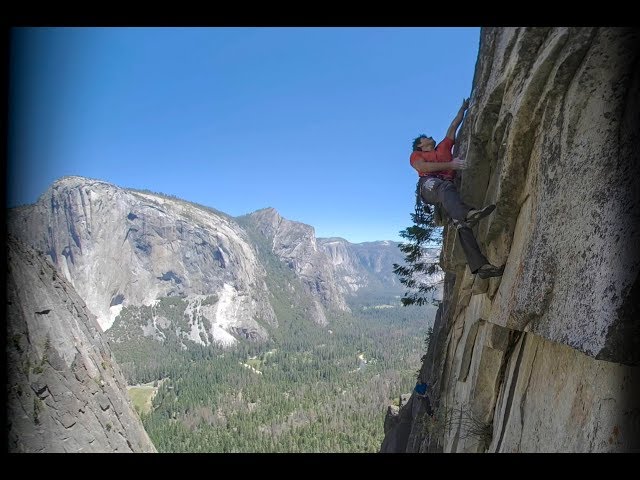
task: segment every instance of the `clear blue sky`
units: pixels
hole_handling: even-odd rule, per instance
[[[352,242],[400,239],[398,232],[411,224],[417,174],[408,163],[412,139],[422,132],[441,140],[464,98],[470,96],[479,43],[480,28],[408,27],[244,27],[186,28],[77,27],[71,28],[13,28],[10,64],[8,206],[34,203],[57,178],[75,174],[120,185],[170,194],[237,216],[271,206],[286,218],[314,225],[318,237],[340,236]]]

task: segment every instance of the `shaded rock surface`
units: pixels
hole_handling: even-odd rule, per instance
[[[9,236],[7,251],[7,426],[8,451],[13,452],[152,452],[156,451],[128,397],[125,380],[95,319],[73,288],[50,263],[32,249]]]

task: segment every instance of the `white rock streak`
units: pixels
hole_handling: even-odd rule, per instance
[[[237,295],[232,285],[224,284],[223,288],[219,293],[220,297],[215,312],[215,316],[212,320],[213,324],[211,333],[215,341],[225,346],[232,345],[238,340],[226,331],[236,324],[238,304],[237,299]]]

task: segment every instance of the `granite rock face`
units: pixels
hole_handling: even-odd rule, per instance
[[[341,238],[317,238],[312,226],[285,219],[274,208],[267,208],[248,214],[246,218],[268,241],[270,250],[294,271],[301,280],[307,292],[314,300],[313,320],[322,325],[327,325],[327,312],[341,312],[350,311],[349,301],[361,295],[401,295],[405,292],[393,270],[393,264],[404,264],[403,255],[396,242],[386,241],[366,242],[355,244]],[[435,262],[436,250],[431,252]]]
[[[10,237],[7,244],[7,435],[9,452],[152,452],[156,451],[130,401],[126,389],[126,382],[117,364],[96,320],[72,287],[46,259],[31,248]]]
[[[496,203],[496,211],[474,228],[480,245],[492,263],[506,266],[503,277],[483,280],[471,275],[453,228],[446,228],[441,263],[446,272],[444,296],[419,380],[432,383],[431,396],[438,409],[434,419],[414,414],[411,431],[404,436],[404,451],[539,452],[615,452],[640,450],[640,404],[638,395],[640,354],[640,317],[633,295],[638,293],[640,261],[640,187],[640,36],[638,30],[623,28],[556,28],[484,28],[482,32],[470,106],[456,145],[458,155],[466,157],[470,166],[458,180],[462,197],[473,206]]]
[[[301,280],[306,290],[314,300],[311,314],[313,321],[321,325],[328,325],[325,309],[344,311],[350,310],[344,297],[338,289],[335,272],[324,253],[318,248],[318,244],[313,227],[302,223],[288,220],[280,216],[274,208],[266,208],[250,214],[249,219],[256,227],[258,231],[267,238],[271,245],[271,251],[291,268]]]
[[[106,331],[122,313],[134,315],[137,308],[150,307],[153,315],[138,333],[163,339],[163,329],[177,327],[181,338],[203,345],[218,344],[226,347],[243,340],[260,341],[268,337],[270,328],[277,328],[278,322],[271,302],[269,260],[265,257],[265,248],[293,273],[294,278],[275,288],[285,288],[308,320],[324,326],[350,309],[349,304],[360,296],[402,296],[403,290],[393,271],[393,264],[405,262],[396,242],[384,241],[352,244],[343,239],[317,239],[312,226],[285,219],[272,207],[235,218],[210,208],[164,194],[121,188],[106,182],[80,177],[65,177],[55,182],[40,198],[36,204],[10,209],[8,213],[8,231],[24,242],[43,252],[73,286]],[[188,327],[168,324],[161,311],[162,303],[173,302],[178,297]]]
[[[88,307],[96,316],[104,331],[110,327],[124,306],[152,305],[161,298],[180,297],[196,305],[203,296],[215,297],[218,303],[211,307],[206,322],[201,316],[197,318],[198,329],[207,323],[209,340],[224,344],[234,343],[237,339],[229,332],[244,329],[264,337],[264,325],[276,324],[275,313],[267,300],[266,273],[244,233],[231,218],[219,212],[166,196],[123,189],[107,183],[79,177],[65,177],[52,185],[34,205],[12,209],[9,215],[9,231],[25,242],[44,252],[85,301]]]

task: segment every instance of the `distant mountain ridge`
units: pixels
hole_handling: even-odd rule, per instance
[[[401,296],[404,290],[391,270],[394,263],[404,263],[396,242],[383,241],[354,244],[339,238],[316,238],[313,226],[285,219],[272,207],[235,218],[214,209],[167,195],[119,187],[103,181],[74,176],[59,179],[32,205],[9,209],[8,229],[17,238],[43,252],[77,291],[104,330],[109,329],[124,307],[156,306],[163,298],[178,297],[185,303],[184,311],[189,320],[182,330],[184,337],[206,345],[213,342],[230,345],[242,338],[258,340],[268,337],[268,328],[277,328],[278,320],[273,304],[274,275],[289,299],[298,299],[287,308],[301,308],[307,320],[326,326],[334,315],[350,311],[349,304],[360,297],[383,292],[388,296]],[[159,317],[146,327],[146,332],[161,337],[163,321]],[[274,258],[287,267],[289,274],[275,274]]]

